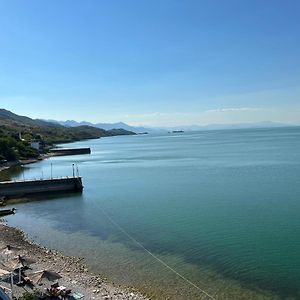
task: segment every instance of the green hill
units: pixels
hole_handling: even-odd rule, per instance
[[[44,144],[49,146],[56,143],[70,142],[87,139],[92,139],[117,135],[134,134],[133,132],[121,130],[117,130],[107,131],[103,129],[90,126],[67,127],[42,120],[35,120],[25,116],[21,116],[4,109],[0,109],[0,160],[6,159],[7,160],[12,160],[33,157],[37,157],[38,153],[28,145],[30,140],[39,140]]]

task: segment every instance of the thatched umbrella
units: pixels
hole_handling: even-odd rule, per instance
[[[3,269],[0,268],[0,277],[11,274],[11,272],[7,270]]]
[[[3,275],[11,274],[13,271],[10,267],[5,264],[0,262],[0,276],[5,276]]]
[[[0,264],[0,277],[8,275],[10,275],[11,292],[11,296],[13,299],[13,272],[10,268],[5,265],[1,263]]]
[[[19,255],[15,257],[7,262],[6,265],[8,267],[13,271],[18,269],[19,273],[19,282],[21,282],[21,270],[23,267],[27,267],[32,264],[36,262],[35,261],[29,258],[27,258]]]
[[[27,267],[32,264],[36,262],[35,261],[29,258],[19,255],[9,260],[6,264],[9,267],[13,270],[20,269],[20,268]]]
[[[26,275],[33,283],[37,284],[41,284],[46,281],[55,281],[61,278],[62,278],[58,273],[48,270],[40,270],[42,271],[37,271]]]
[[[21,251],[22,249],[18,247],[9,245],[7,245],[1,248],[0,249],[0,254],[2,255],[6,255],[7,258],[7,260],[9,255],[15,255]]]

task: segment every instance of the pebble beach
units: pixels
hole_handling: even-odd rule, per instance
[[[8,245],[20,248],[20,254],[37,262],[31,265],[32,271],[43,270],[51,270],[57,272],[62,277],[59,281],[59,284],[65,286],[75,292],[83,294],[85,299],[107,299],[118,300],[122,299],[131,300],[151,300],[144,296],[133,288],[128,288],[114,285],[114,284],[107,281],[107,279],[91,272],[84,263],[84,259],[79,257],[73,257],[67,256],[60,252],[43,247],[28,240],[23,232],[15,228],[7,226],[4,221],[0,225],[0,249]],[[15,286],[14,291],[15,296],[18,297],[27,291],[32,291],[32,288],[28,286],[19,287]],[[0,286],[10,288],[10,284],[7,282],[1,281]],[[39,286],[38,289],[43,290],[48,286]]]

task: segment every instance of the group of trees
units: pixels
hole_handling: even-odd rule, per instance
[[[30,145],[28,142],[19,140],[17,137],[13,136],[5,135],[0,133],[0,162],[1,160],[14,161],[20,159],[37,158],[39,155],[38,151],[30,147]]]

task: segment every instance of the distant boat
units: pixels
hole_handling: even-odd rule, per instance
[[[172,133],[184,133],[184,131],[182,130],[173,130]]]
[[[3,216],[14,214],[15,214],[16,209],[14,208],[10,209],[0,210],[0,217]]]

